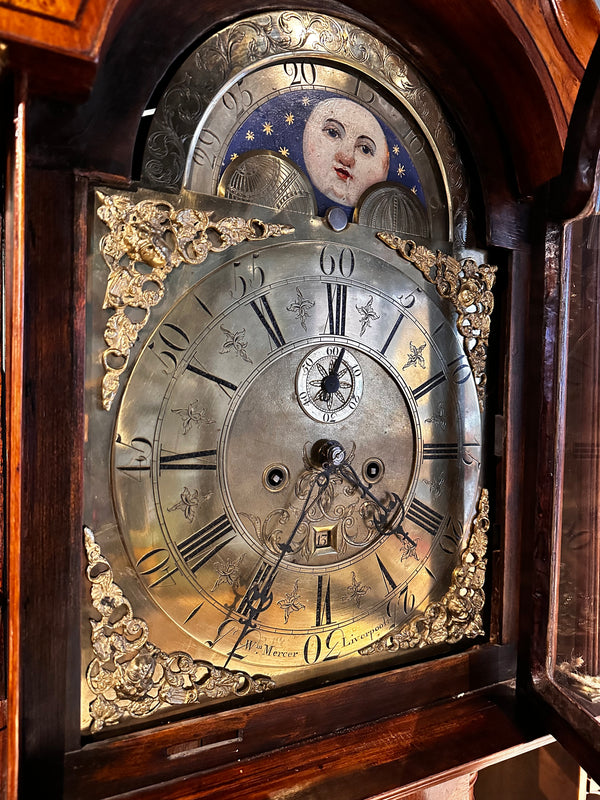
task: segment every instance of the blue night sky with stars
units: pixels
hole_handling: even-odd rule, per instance
[[[303,155],[303,134],[306,121],[317,104],[326,99],[343,98],[357,102],[356,98],[325,90],[305,88],[301,90],[288,90],[267,100],[250,114],[231,139],[221,169],[221,173],[235,157],[252,150],[272,150],[291,159],[308,175]],[[408,153],[398,138],[381,118],[375,115],[383,130],[388,146],[390,158],[387,181],[399,183],[413,192],[425,207],[425,197],[417,172]],[[332,204],[331,200],[313,187],[318,205],[319,214],[323,214]],[[347,214],[351,215],[352,209],[346,208]]]

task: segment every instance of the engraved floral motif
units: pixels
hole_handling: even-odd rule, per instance
[[[185,519],[189,522],[193,522],[195,517],[198,505],[200,501],[198,488],[191,491],[188,487],[184,487],[178,502],[167,508],[168,512],[179,510],[183,512]],[[209,495],[203,497],[203,500],[208,499]]]
[[[362,598],[371,590],[370,586],[362,584],[356,577],[356,573],[352,570],[352,581],[351,585],[347,587],[347,594],[341,597],[343,601],[349,600],[355,603],[356,607],[360,609]]]
[[[483,411],[486,381],[485,369],[491,317],[494,305],[492,289],[495,282],[496,267],[485,264],[478,265],[471,259],[466,259],[462,263],[450,256],[439,251],[434,252],[409,240],[405,240],[385,232],[379,232],[378,236],[387,246],[398,251],[401,256],[418,268],[425,278],[436,286],[439,294],[452,302],[458,315],[457,328],[464,341],[464,349],[474,375],[480,407]]]
[[[135,617],[130,603],[114,580],[110,564],[103,556],[92,531],[84,528],[84,542],[88,560],[87,575],[91,585],[91,601],[99,617],[91,620],[91,642],[94,656],[87,668],[86,675],[87,684],[95,697],[90,704],[91,732],[95,733],[126,719],[144,717],[160,709],[172,706],[199,702],[203,698],[222,698],[230,695],[241,696],[263,692],[275,686],[271,679],[263,675],[251,676],[244,672],[215,667],[208,661],[196,660],[186,653],[181,651],[166,653],[149,641],[148,625],[143,619]]]
[[[307,311],[314,306],[316,302],[306,299],[303,295],[299,287],[296,287],[296,300],[290,303],[286,308],[287,310],[296,314],[296,319],[299,319],[302,327],[305,331],[307,330],[306,321],[310,316]]]
[[[404,370],[413,366],[418,366],[425,370],[426,364],[424,356],[422,354],[426,346],[426,342],[417,347],[411,341],[409,344],[410,350],[407,356],[407,361],[402,368]]]
[[[360,335],[362,337],[368,328],[371,327],[371,322],[380,318],[373,308],[373,298],[371,295],[365,305],[360,307],[356,304],[356,309],[359,313],[361,326]]]
[[[292,591],[286,594],[284,598],[279,600],[277,603],[284,612],[284,623],[287,623],[292,612],[303,610],[306,606],[300,601],[299,588],[299,583],[296,579]]]
[[[426,419],[425,422],[438,426],[444,430],[447,428],[446,411],[444,403],[439,403],[438,407],[436,412],[432,414],[432,416]]]
[[[483,587],[485,580],[487,533],[489,526],[489,497],[486,489],[481,489],[477,513],[472,523],[471,533],[465,549],[461,553],[460,562],[453,572],[451,584],[441,601],[430,603],[423,612],[417,614],[395,632],[359,651],[361,655],[370,655],[377,652],[394,651],[445,643],[455,643],[466,637],[472,638],[484,634],[481,612],[485,601]]]
[[[248,346],[248,342],[245,341],[245,329],[233,332],[220,325],[220,329],[225,335],[225,340],[220,351],[221,354],[232,352],[246,362],[253,363],[251,358],[247,354],[246,350]]]
[[[185,435],[190,431],[192,424],[199,426],[202,424],[215,424],[215,420],[208,417],[207,412],[205,408],[199,408],[199,400],[196,399],[185,408],[177,409],[172,409],[172,412],[180,416],[182,421],[183,429],[183,434]]]
[[[163,200],[144,200],[134,203],[128,195],[107,195],[97,191],[100,204],[97,214],[111,231],[100,240],[100,250],[109,271],[103,308],[115,310],[107,323],[104,336],[107,347],[102,356],[105,373],[102,384],[102,406],[109,411],[118,389],[120,377],[128,365],[130,351],[149,318],[151,309],[162,300],[166,275],[183,264],[200,264],[213,252],[221,252],[244,241],[257,241],[294,232],[291,226],[264,223],[256,219],[247,220],[236,217],[227,217],[217,221],[211,219],[212,212],[190,208],[177,208]],[[136,308],[143,312],[140,320],[133,312]]]
[[[239,588],[240,568],[241,564],[244,558],[244,553],[236,559],[227,558],[223,561],[219,560],[215,561],[214,567],[217,573],[217,577],[211,591],[213,591],[221,585],[225,583],[231,586],[235,589]]]

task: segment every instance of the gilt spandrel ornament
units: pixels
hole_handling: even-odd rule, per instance
[[[487,489],[481,489],[477,514],[473,520],[471,532],[467,545],[461,555],[460,562],[453,572],[451,585],[441,601],[431,603],[393,634],[383,638],[359,652],[366,656],[379,652],[418,648],[433,645],[458,643],[464,637],[473,638],[485,634],[481,614],[485,601],[484,587],[486,569],[487,533],[489,529],[489,495]]]
[[[113,578],[113,572],[89,528],[84,528],[84,541],[88,562],[87,575],[91,584],[92,604],[99,618],[90,619],[92,648],[94,657],[87,667],[86,678],[88,686],[95,698],[90,704],[91,732],[97,733],[107,726],[129,719],[142,718],[168,707],[197,703],[203,698],[209,699],[244,696],[263,692],[276,686],[269,677],[261,675],[251,676],[245,672],[215,667],[209,662],[196,659],[184,652],[165,652],[151,642],[147,622],[135,616],[130,602]]]
[[[402,257],[418,268],[425,278],[437,288],[439,294],[453,303],[458,315],[457,328],[464,341],[464,348],[475,378],[480,408],[483,412],[486,384],[486,361],[492,311],[494,306],[493,289],[497,267],[485,264],[477,265],[473,259],[466,259],[461,263],[454,258],[439,251],[435,252],[417,244],[411,240],[406,240],[387,232],[379,232],[377,237],[391,248],[397,250]]]
[[[182,264],[195,265],[202,264],[210,253],[220,253],[244,241],[262,241],[268,238],[293,233],[293,228],[287,225],[264,223],[256,218],[248,220],[238,217],[227,217],[212,221],[212,212],[189,208],[177,208],[164,200],[145,200],[135,203],[125,195],[109,196],[97,191],[97,196],[101,204],[96,213],[111,231],[101,239],[100,250],[109,271],[103,308],[115,310],[107,323],[104,336],[107,347],[102,355],[105,372],[102,384],[102,402],[105,409],[110,409],[119,387],[120,377],[128,366],[130,351],[149,319],[151,309],[163,299],[167,275]],[[139,321],[131,312],[140,309],[144,317]]]

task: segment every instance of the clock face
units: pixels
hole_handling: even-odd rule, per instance
[[[305,668],[331,675],[364,647],[402,625],[410,616],[445,593],[475,506],[481,456],[480,418],[473,378],[455,328],[429,293],[405,272],[364,250],[321,239],[273,244],[226,262],[184,293],[150,336],[131,373],[120,404],[113,436],[111,476],[118,529],[137,581],[169,623],[167,628],[191,639],[191,650],[218,665],[258,670],[285,683],[302,679]]]
[[[299,688],[393,666],[481,633],[488,497],[480,486],[482,450],[481,414],[494,268],[461,263],[433,248],[461,253],[469,231],[465,180],[452,133],[432,93],[413,69],[368,32],[338,18],[284,10],[237,21],[203,42],[174,75],[156,109],[146,143],[139,197],[100,194],[92,276],[88,359],[87,548],[93,612],[83,619],[83,641],[91,641],[83,659],[82,728],[92,730],[186,704],[212,704],[278,687]]]

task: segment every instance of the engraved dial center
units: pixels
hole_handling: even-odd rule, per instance
[[[282,544],[289,541],[280,568],[296,571],[336,570],[362,558],[367,551],[378,546],[380,518],[392,517],[392,508],[408,502],[415,479],[416,442],[414,417],[396,380],[377,359],[359,350],[334,343],[324,345],[318,341],[275,354],[239,388],[225,420],[219,450],[222,459],[218,472],[226,511],[249,546],[264,559],[278,561]],[[252,469],[248,469],[248,457],[251,452]]]

